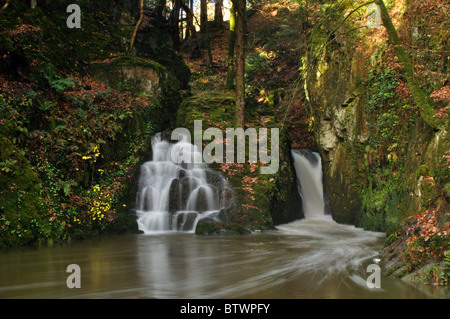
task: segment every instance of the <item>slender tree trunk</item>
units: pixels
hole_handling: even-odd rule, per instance
[[[186,35],[186,39],[190,36],[194,36],[196,32],[194,25],[194,15],[192,10],[183,0],[181,3],[181,8],[185,11],[186,15],[187,23]]]
[[[214,62],[213,61],[213,56],[212,54],[210,37],[209,28],[207,24],[206,26],[206,41],[208,56],[208,67],[210,71],[212,71]]]
[[[236,77],[236,127],[244,127],[245,119],[244,112],[245,114],[245,40],[245,29],[246,25],[245,21],[246,1],[244,0],[234,0],[234,4],[236,8]]]
[[[176,50],[180,49],[179,48],[180,42],[180,28],[179,26],[180,22],[180,18],[181,0],[173,0],[173,7],[170,22],[173,27],[173,34],[172,32],[173,43]]]
[[[223,22],[223,15],[222,11],[223,5],[223,0],[215,0],[215,12],[214,19],[215,23],[220,24]]]
[[[236,39],[235,32],[235,22],[236,18],[235,7],[233,3],[230,9],[230,22],[229,20],[230,25],[229,29],[230,33],[228,53],[227,63],[228,62],[226,83],[225,86],[228,89],[234,89],[235,73],[235,67],[234,69],[235,63],[235,37]]]
[[[207,8],[207,0],[200,0],[200,31],[201,33],[205,33],[206,31],[206,26],[208,21]]]
[[[414,78],[414,72],[413,67],[407,52],[403,46],[396,30],[393,24],[383,0],[376,0],[375,2],[380,8],[381,19],[395,50],[397,56],[402,63],[407,81],[408,86],[417,105],[420,109],[420,113],[424,121],[429,125],[435,129],[439,129],[439,121],[434,116],[435,112],[427,100],[426,95]]]
[[[129,53],[131,53],[134,46],[135,40],[137,33],[138,30],[143,20],[144,14],[144,0],[140,0],[140,16],[138,21],[135,27],[134,31],[132,35],[129,51]]]

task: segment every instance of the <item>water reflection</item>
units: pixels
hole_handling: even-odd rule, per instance
[[[278,231],[245,236],[204,238],[190,234],[174,233],[159,235],[136,235],[112,237],[45,248],[26,248],[0,251],[0,298],[286,298],[405,298],[448,297],[446,288],[423,287],[419,289],[397,280],[382,278],[381,289],[369,289],[366,285],[366,268],[383,243],[383,234],[362,231],[351,226],[339,225],[329,220],[307,220],[280,226]],[[73,263],[81,266],[81,289],[68,289],[66,285],[66,266]]]

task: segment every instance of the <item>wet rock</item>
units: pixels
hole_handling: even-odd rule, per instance
[[[225,182],[223,178],[220,173],[212,170],[205,170],[207,182],[208,184],[217,185],[221,185]]]
[[[201,212],[207,211],[211,209],[210,208],[208,204],[208,199],[207,197],[208,195],[205,189],[206,188],[201,187],[198,191],[197,198],[195,206],[195,210]]]
[[[181,209],[180,187],[180,180],[178,179],[174,179],[171,184],[170,186],[169,193],[169,198],[168,209],[169,213],[173,213]]]
[[[226,223],[219,220],[214,219],[210,218],[205,218],[198,221],[195,231],[196,235],[208,236],[215,235],[228,236],[249,234],[252,232],[243,226],[237,223]]]
[[[194,212],[188,212],[186,213],[181,213],[177,214],[176,219],[176,225],[178,230],[181,231],[187,231],[193,229],[194,224],[198,216],[198,213]]]

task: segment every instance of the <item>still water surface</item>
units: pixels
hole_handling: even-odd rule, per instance
[[[365,280],[371,274],[364,272],[383,244],[384,236],[379,233],[367,232],[350,226],[340,225],[328,220],[303,220],[280,226],[277,231],[242,236],[222,237],[200,237],[190,233],[168,233],[148,235],[129,235],[90,240],[51,247],[18,248],[0,251],[0,298],[248,298],[294,299],[299,298],[449,298],[446,288],[426,286],[418,288],[397,280],[381,277],[381,289],[368,289]],[[69,275],[66,271],[68,264],[78,264],[81,269],[81,288],[67,289],[66,280]]]

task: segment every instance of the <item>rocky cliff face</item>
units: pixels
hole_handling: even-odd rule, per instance
[[[398,20],[397,28],[405,46],[411,48],[414,44],[415,50],[411,55],[415,62],[416,80],[428,94],[436,112],[435,117],[442,121],[442,129],[434,130],[420,118],[419,109],[407,88],[402,66],[396,57],[383,27],[351,33],[346,32],[356,25],[356,21],[341,26],[338,33],[334,28],[339,20],[331,21],[325,31],[313,32],[310,50],[304,60],[305,91],[313,125],[316,144],[323,158],[326,188],[333,210],[333,217],[338,222],[354,224],[367,229],[387,232],[391,243],[397,240],[424,238],[423,247],[424,251],[438,250],[442,261],[442,253],[448,246],[449,210],[449,165],[450,146],[448,134],[448,105],[450,96],[443,94],[449,79],[448,54],[442,51],[449,38],[444,31],[439,38],[430,32],[441,25],[443,17],[425,11],[419,1],[409,1],[408,5],[399,2],[391,9],[391,16]],[[424,237],[424,228],[416,229],[413,236],[405,230],[405,221],[431,210],[436,212],[438,216],[433,234],[437,236],[440,245],[432,248],[428,243],[429,237]],[[421,265],[404,257],[401,262],[410,261],[410,272]],[[442,4],[433,2],[430,6],[437,10]],[[435,46],[435,51],[431,54],[429,48]],[[323,46],[324,37],[330,40]]]
[[[349,46],[343,48],[338,45],[325,50],[318,58],[308,58],[306,62],[308,66],[305,76],[305,90],[309,108],[312,115],[316,142],[323,159],[326,181],[326,189],[333,207],[333,216],[337,221],[347,223],[357,223],[357,217],[354,212],[358,211],[361,203],[358,199],[358,192],[350,178],[357,167],[363,168],[360,162],[355,163],[348,149],[348,145],[353,143],[360,144],[364,143],[368,138],[366,115],[363,111],[364,103],[363,91],[359,86],[361,79],[365,75],[363,66],[365,61],[361,55]]]

